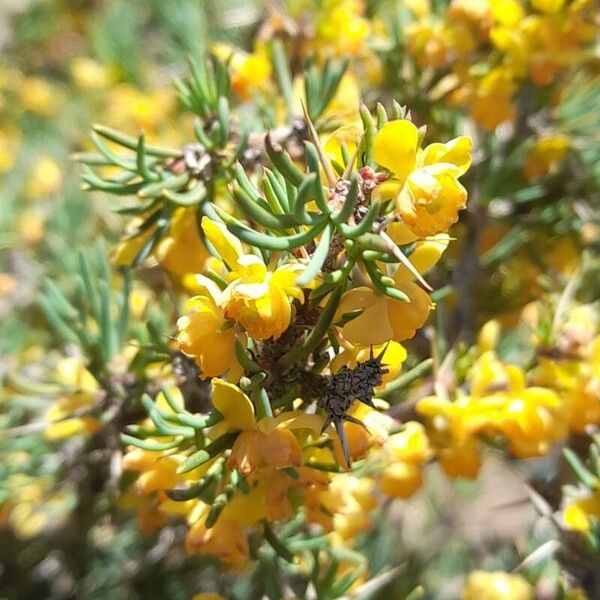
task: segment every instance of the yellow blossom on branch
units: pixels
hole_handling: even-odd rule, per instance
[[[213,281],[204,276],[200,275],[196,278],[198,283],[204,287],[205,293],[194,297],[187,302],[188,313],[178,319],[177,326],[179,331],[177,341],[180,349],[189,356],[193,357],[200,369],[201,377],[212,377],[221,375],[229,369],[234,359],[235,332],[227,320],[222,306],[223,302],[223,293]]]
[[[204,217],[202,221],[202,226],[206,236],[230,270],[226,280],[230,283],[224,291],[221,303],[227,317],[237,321],[254,339],[278,338],[289,326],[292,313],[291,299],[294,298],[300,302],[304,302],[304,294],[295,281],[299,273],[304,268],[300,263],[290,262],[274,269],[269,269],[257,255],[245,254],[239,240],[229,233],[225,227]]]
[[[393,179],[383,184],[375,193],[383,199],[391,197],[395,198],[397,212],[409,229],[417,236],[432,235],[446,231],[458,218],[458,211],[466,206],[467,192],[457,179],[467,171],[471,163],[471,140],[467,137],[459,137],[445,144],[439,143],[431,144],[423,149],[419,149],[419,133],[417,127],[409,120],[395,120],[385,124],[375,136],[373,149],[374,157],[378,164],[390,170]]]
[[[345,293],[338,309],[338,315],[362,309],[361,313],[342,327],[341,331],[344,338],[353,344],[361,345],[382,344],[390,340],[398,342],[411,338],[426,321],[433,304],[428,294],[412,280],[412,275],[408,269],[402,265],[397,268],[394,279],[397,288],[406,294],[409,302],[403,302],[378,293],[369,287],[361,286],[352,289]],[[424,273],[435,265],[445,250],[449,242],[448,234],[441,234],[428,240],[418,241],[410,259],[417,271]]]
[[[463,590],[462,600],[534,600],[534,591],[531,585],[521,575],[517,575],[500,572],[473,571],[468,577],[466,584]]]

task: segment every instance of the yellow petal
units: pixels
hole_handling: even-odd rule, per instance
[[[391,497],[408,498],[414,494],[421,486],[423,482],[421,467],[418,465],[401,462],[394,462],[385,468],[381,476],[380,483],[381,489],[384,494]]]
[[[351,157],[354,153],[358,143],[362,135],[362,130],[356,124],[351,124],[342,126],[335,130],[326,140],[324,146],[325,152],[329,158],[337,162],[341,165],[344,165],[341,147],[344,143]]]
[[[212,380],[212,399],[214,407],[221,413],[226,421],[231,427],[243,430],[248,429],[253,429],[255,425],[255,419],[253,406],[247,395],[236,386],[221,379],[216,378]]]
[[[563,510],[563,519],[568,528],[583,532],[589,531],[591,527],[591,517],[598,517],[598,501],[593,498],[588,498],[580,499],[569,505]]]
[[[115,248],[112,254],[112,259],[116,265],[121,266],[130,265],[138,254],[147,241],[155,231],[155,227],[150,227],[140,235],[133,237],[127,237],[120,241]]]
[[[423,274],[430,270],[439,260],[449,244],[450,238],[448,234],[442,233],[420,242],[417,242],[416,247],[409,259],[419,273]],[[395,277],[396,281],[410,281],[413,277],[409,270],[401,264]]]
[[[276,417],[266,417],[262,419],[257,423],[257,427],[264,433],[268,434],[277,429],[309,429],[318,432],[321,430],[323,418],[315,414],[307,414],[303,411],[288,411],[280,414]]]
[[[380,184],[373,190],[372,199],[375,202],[383,202],[390,199],[395,200],[401,192],[404,182],[396,179],[390,179]]]
[[[460,445],[455,444],[446,448],[441,452],[440,461],[442,468],[447,476],[453,478],[461,478],[474,479],[478,473],[482,462],[478,443],[473,437],[469,437]]]
[[[385,448],[392,459],[413,464],[423,463],[427,461],[433,453],[424,427],[421,423],[414,421],[407,421],[403,430],[389,437],[385,444]]]
[[[197,273],[205,269],[205,262],[209,254],[199,235],[195,210],[178,208],[172,217],[169,235],[161,240],[155,251],[155,255],[164,268],[173,274],[181,276],[190,273]]]
[[[302,454],[300,446],[294,434],[288,429],[274,430],[271,434],[264,436],[261,445],[262,458],[265,463],[277,469],[284,468],[290,466],[299,466],[302,461]]]
[[[459,175],[464,174],[470,166],[472,158],[471,151],[472,141],[470,137],[462,136],[454,139],[446,143],[435,143],[431,144],[424,149],[421,159],[423,165],[433,164],[439,162],[451,163],[459,167]]]
[[[266,266],[261,258],[252,254],[242,256],[237,260],[237,264],[234,270],[239,273],[242,279],[245,283],[258,282],[264,281],[267,271]]]
[[[403,302],[395,299],[387,298],[386,310],[388,319],[393,331],[393,339],[397,341],[401,341],[412,338],[418,329],[423,326],[426,321],[433,306],[434,306],[428,294],[412,281],[398,281],[397,287],[409,297],[409,302]],[[382,317],[380,314],[379,318],[381,321]]]
[[[486,322],[480,330],[477,339],[477,348],[479,353],[481,353],[494,350],[498,342],[500,331],[500,322],[494,319]]]
[[[350,343],[363,345],[380,344],[392,339],[393,331],[387,316],[387,296],[377,296],[369,287],[361,286],[348,291],[344,294],[337,311],[336,318],[340,318],[345,313],[360,309],[365,309],[362,314],[348,322],[342,329],[342,334]]]
[[[235,269],[238,260],[244,253],[242,245],[240,241],[228,231],[225,225],[213,221],[205,216],[202,220],[202,228],[207,238],[219,255],[231,269]]]
[[[413,233],[407,226],[404,222],[399,221],[391,223],[390,224],[387,229],[387,232],[391,239],[398,245],[403,245],[411,243],[417,240],[418,236]]]
[[[525,375],[523,370],[519,366],[515,365],[506,365],[506,373],[508,380],[508,385],[509,389],[513,392],[517,392],[523,390],[525,387]]]
[[[262,443],[265,437],[263,433],[257,430],[245,430],[238,436],[233,445],[231,453],[228,462],[229,468],[237,468],[243,475],[247,475],[258,468],[262,459]]]
[[[404,180],[415,167],[418,142],[418,131],[416,126],[408,120],[394,120],[385,124],[375,136],[373,148],[373,155],[377,163],[393,172],[398,179]]]
[[[548,13],[555,13],[561,10],[564,4],[565,4],[565,0],[532,0],[532,6],[537,10]]]
[[[524,8],[518,0],[492,0],[490,4],[494,19],[500,24],[512,27],[517,26],[524,17]]]

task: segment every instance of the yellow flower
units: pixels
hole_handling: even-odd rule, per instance
[[[343,144],[351,157],[354,154],[363,134],[362,127],[355,123],[350,123],[339,127],[330,134],[324,138],[324,150],[328,157],[342,166],[344,163],[342,151]]]
[[[259,44],[254,51],[249,54],[226,44],[215,44],[211,47],[213,54],[224,61],[229,59],[229,64],[232,90],[243,100],[249,100],[254,92],[266,90],[271,80],[272,65],[267,47]]]
[[[578,360],[555,360],[543,357],[539,361],[535,376],[535,382],[540,385],[555,389],[563,400],[565,415],[570,429],[576,433],[583,434],[588,426],[600,424],[600,379],[599,360],[593,356],[586,356]]]
[[[481,354],[467,375],[467,380],[470,384],[471,396],[480,397],[493,392],[507,388],[508,380],[505,365],[497,356],[492,349]]]
[[[304,267],[298,263],[286,264],[270,271],[260,258],[252,254],[244,254],[242,246],[238,239],[231,235],[223,225],[204,217],[202,221],[202,227],[208,239],[230,270],[227,279],[230,283],[223,293],[222,305],[226,316],[238,322],[254,339],[278,338],[290,325],[292,312],[291,297],[303,302],[305,298],[301,288],[295,282],[299,272]]]
[[[383,493],[391,497],[409,498],[421,487],[423,481],[422,474],[422,467],[431,457],[433,453],[425,429],[422,424],[414,421],[408,421],[400,432],[390,436],[384,444],[384,450],[387,457],[388,463],[383,470],[380,477],[380,485]]]
[[[185,275],[203,271],[207,262],[211,257],[199,235],[196,223],[196,209],[177,208],[172,215],[168,234],[161,239],[152,253],[165,269],[174,275],[183,279]],[[117,245],[113,253],[113,261],[120,266],[127,266],[131,264],[146,243],[156,231],[157,225],[149,227],[139,234],[137,230],[145,218],[139,217],[132,220],[127,226],[128,234]]]
[[[58,192],[62,184],[62,171],[60,167],[54,160],[47,156],[42,156],[36,162],[34,168],[26,184],[25,193],[30,198],[36,198],[50,196]]]
[[[295,281],[302,266],[298,264],[284,265],[270,272],[260,258],[254,255],[245,255],[238,260],[236,271],[231,274],[237,276],[224,292],[228,295],[225,308],[227,316],[241,324],[252,337],[258,340],[272,338],[277,339],[290,326],[292,311],[291,298],[304,302],[304,295],[300,287],[296,285]]]
[[[489,424],[491,413],[496,407],[474,402],[469,397],[459,396],[453,402],[434,396],[421,399],[417,404],[418,413],[428,418],[428,426],[436,443],[436,448],[440,458],[440,464],[448,476],[472,478],[477,475],[481,462],[476,434]]]
[[[389,456],[392,461],[400,460],[412,464],[422,464],[431,458],[432,453],[424,426],[420,423],[415,421],[407,421],[401,431],[390,436],[386,442],[384,447]]]
[[[49,423],[44,431],[44,437],[51,441],[62,440],[77,435],[94,433],[100,426],[99,421],[91,415],[69,416],[92,407],[97,397],[98,389],[98,382],[78,358],[66,358],[61,360],[57,366],[56,376],[57,382],[73,390],[60,395],[48,409],[45,416]]]
[[[491,9],[492,15],[496,22],[507,27],[517,27],[525,15],[524,9],[521,3],[517,0],[490,0],[489,4]]]
[[[423,482],[422,468],[418,465],[402,462],[396,462],[385,468],[380,478],[380,484],[382,492],[386,495],[393,498],[409,498],[422,486]]]
[[[137,448],[133,448],[124,455],[122,465],[125,470],[137,471],[141,473],[137,479],[135,485],[138,493],[143,495],[175,487],[178,479],[176,470],[180,462],[173,457],[165,456],[155,452],[147,451]]]
[[[219,432],[225,428],[242,431],[234,443],[228,462],[229,468],[236,468],[244,475],[248,475],[262,465],[267,465],[276,469],[300,465],[302,461],[301,447],[293,431],[309,429],[319,433],[323,420],[316,415],[309,415],[301,411],[291,411],[281,413],[275,417],[265,417],[257,421],[252,403],[246,394],[233,384],[219,379],[213,379],[212,383],[213,389],[212,398],[214,406],[224,416],[224,422],[217,426]]]
[[[347,542],[353,540],[368,528],[371,522],[372,512],[376,506],[377,502],[374,496],[374,481],[370,478],[360,478],[350,474],[334,474],[327,489],[318,494],[323,506],[333,514],[334,543]]]
[[[491,397],[503,399],[503,406],[495,425],[498,429],[507,438],[509,448],[517,457],[524,458],[546,454],[549,450],[551,444],[562,438],[566,433],[566,429],[561,412],[561,401],[555,392],[549,389],[540,387],[525,387],[524,375],[521,369],[514,365],[506,366],[509,381],[506,396],[502,393]]]
[[[114,76],[110,69],[103,65],[88,57],[81,56],[73,59],[69,66],[70,74],[76,87],[84,91],[105,89],[113,82]]]
[[[503,437],[512,453],[519,458],[524,458],[543,455],[549,451],[551,444],[563,438],[567,433],[564,415],[564,407],[558,395],[551,389],[525,385],[525,373],[515,365],[505,365],[489,350],[479,357],[472,367],[467,379],[471,386],[471,396],[459,395],[453,400],[432,396],[421,399],[417,404],[417,411],[428,418],[428,423],[440,457],[441,465],[449,476],[475,477],[480,464],[478,437],[485,438]]]
[[[121,84],[111,87],[107,100],[107,105],[110,109],[109,116],[113,126],[122,128],[143,130],[147,135],[155,132],[168,120],[168,116],[176,108],[176,98],[170,89],[162,89],[145,92],[139,90],[128,84]]]
[[[322,48],[338,56],[356,55],[364,51],[370,30],[369,21],[362,17],[364,10],[363,2],[359,0],[327,0],[324,4],[324,8],[319,12],[316,24],[316,43],[318,48]]]
[[[472,436],[459,445],[455,444],[440,449],[439,454],[440,465],[447,476],[453,478],[460,478],[473,479],[477,476],[482,463],[480,448],[479,444]]]
[[[234,359],[235,332],[227,321],[222,305],[223,293],[213,281],[199,274],[195,280],[204,287],[205,293],[194,297],[188,301],[187,306],[189,313],[179,318],[177,322],[178,332],[177,340],[179,348],[187,355],[193,357],[200,370],[200,376],[203,378],[221,375],[231,367]]]
[[[199,273],[204,270],[206,261],[210,256],[208,251],[199,236],[195,209],[178,208],[171,217],[169,235],[161,240],[155,252],[157,258],[164,268],[174,275],[182,276],[189,273]]]
[[[516,575],[500,572],[473,571],[469,575],[465,586],[463,590],[462,600],[534,600],[534,588],[520,575]]]
[[[481,418],[488,421],[479,425],[478,429],[487,429],[499,432],[505,437],[512,452],[520,458],[543,455],[548,452],[550,445],[567,434],[564,419],[564,406],[556,393],[548,388],[531,386],[526,387],[524,370],[515,365],[505,365],[491,352],[485,352],[474,364],[470,373],[471,392],[470,407],[474,409],[479,406],[483,408]]]
[[[228,567],[236,571],[244,570],[249,558],[249,546],[245,531],[236,520],[225,518],[222,514],[214,526],[206,529],[205,519],[198,519],[191,527],[186,536],[186,548],[189,553],[211,554],[217,557]]]
[[[49,81],[40,77],[28,77],[23,80],[18,89],[21,105],[24,109],[28,110],[41,117],[48,117],[52,115],[57,111],[60,100],[59,94]]]
[[[471,163],[471,140],[467,137],[459,137],[445,144],[439,143],[431,144],[422,150],[418,148],[419,142],[419,134],[415,125],[407,120],[395,120],[385,124],[375,136],[373,151],[375,160],[384,167],[390,170],[394,178],[380,186],[376,192],[381,197],[395,197],[397,210],[406,225],[417,236],[433,235],[447,230],[450,225],[457,221],[459,210],[466,206],[467,192],[457,179],[468,170]]]
[[[3,127],[0,131],[0,174],[8,171],[13,167],[21,142],[21,132],[16,128],[10,127]]]
[[[492,130],[505,121],[514,121],[515,115],[515,108],[512,100],[516,87],[513,77],[506,69],[494,68],[477,84],[475,94],[470,107],[470,114],[473,120],[488,130]]]
[[[532,179],[544,176],[554,170],[566,155],[570,145],[569,140],[563,135],[558,134],[540,137],[526,155],[523,170],[524,176],[528,179]]]
[[[412,55],[414,55],[420,68],[424,69],[428,67],[440,68],[445,64],[448,59],[450,48],[449,30],[444,23],[434,21],[430,19],[424,19],[407,25],[405,32],[408,42],[408,49]]]
[[[585,533],[591,531],[592,523],[600,521],[600,492],[596,490],[593,494],[586,497],[569,501],[563,511],[563,519],[566,526],[571,529]]]
[[[401,341],[413,337],[418,329],[423,326],[433,305],[429,295],[411,280],[412,276],[406,267],[400,266],[394,276],[396,287],[408,296],[410,302],[403,302],[377,293],[369,287],[361,286],[352,289],[345,293],[338,308],[337,317],[352,311],[363,309],[361,314],[344,325],[341,330],[344,338],[353,344],[365,346],[382,344],[389,340]],[[432,239],[418,242],[409,259],[421,274],[431,268],[439,259],[449,243],[447,234],[441,234]]]
[[[521,29],[507,26],[494,26],[490,32],[490,38],[494,46],[505,55],[505,64],[509,66],[514,77],[523,77],[527,74],[526,66],[530,57],[531,51],[527,36]]]

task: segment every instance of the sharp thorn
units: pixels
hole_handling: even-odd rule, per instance
[[[323,434],[325,431],[333,421],[333,420],[331,416],[327,416],[323,425],[320,433]]]
[[[302,107],[310,138],[316,149],[328,182],[329,188],[331,189],[335,188],[336,178],[331,163],[323,150],[316,130],[309,115],[304,103],[302,103]]]
[[[407,257],[402,252],[399,248],[386,232],[381,231],[379,234],[386,242],[389,248],[389,252],[393,254],[410,272],[421,285],[429,292],[433,291],[433,289],[424,279]]]
[[[391,340],[388,340],[385,345],[384,347],[376,358],[376,359],[379,363],[387,350],[391,342]]]
[[[359,426],[365,430],[366,432],[370,434],[370,432],[366,425],[361,421],[350,415],[345,414],[347,415],[344,415],[344,420],[349,421],[347,422],[353,423]]]
[[[372,400],[373,399],[370,399],[358,398],[359,401],[368,406],[372,408],[376,409],[376,407]]]
[[[349,448],[347,439],[343,425],[343,419],[334,419],[334,424],[339,438],[345,463],[345,466],[349,469],[351,466],[351,461]]]

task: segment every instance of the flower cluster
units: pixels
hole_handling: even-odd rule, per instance
[[[488,322],[482,329],[477,347],[473,349],[477,355],[464,376],[464,385],[456,388],[450,398],[447,390],[442,394],[421,399],[417,404],[417,409],[427,420],[431,437],[438,451],[441,465],[450,477],[476,477],[481,461],[481,440],[493,443],[501,440],[515,457],[523,458],[546,455],[553,444],[565,439],[571,433],[582,434],[591,426],[600,424],[600,381],[597,363],[598,342],[596,309],[589,305],[578,305],[570,310],[567,318],[553,336],[552,343],[536,334],[539,349],[537,359],[525,373],[523,367],[500,360],[494,349],[499,331],[498,322]],[[525,314],[527,325],[539,331],[544,317],[538,306],[529,306]]]
[[[422,597],[421,581],[437,596],[435,570],[444,567],[443,593],[458,595],[461,578],[447,577],[446,547],[451,545],[461,495],[484,468],[483,485],[503,485],[507,463],[548,523],[529,538],[556,537],[521,563],[519,575],[483,568],[510,570],[527,544],[478,545],[476,565],[461,531],[460,563],[468,565],[462,598],[531,600],[535,595],[576,600],[599,597],[600,506],[600,337],[597,301],[599,221],[598,15],[592,0],[368,0],[315,0],[220,3],[114,3],[33,3],[2,29],[14,66],[0,68],[0,173],[5,174],[2,249],[0,264],[0,448],[7,458],[0,467],[0,523],[11,551],[0,545],[7,597],[134,596],[164,577],[160,594],[211,600],[227,597]],[[435,532],[434,511],[443,523],[448,545],[427,534],[411,547],[412,528]],[[99,201],[86,203],[67,165],[70,150],[80,166],[83,189]],[[51,21],[41,56],[17,42],[37,35]],[[184,73],[174,62],[189,56],[189,70],[166,89],[163,75]],[[101,242],[78,253],[93,235],[117,241],[108,252]],[[84,141],[80,131],[91,120],[103,120]],[[399,544],[397,524],[407,514],[407,534]],[[117,586],[104,570],[110,562],[118,565]],[[140,56],[146,34],[154,51]]]
[[[265,144],[269,167],[220,166],[232,197],[222,194],[170,213],[171,229],[152,252],[191,294],[177,322],[177,349],[198,368],[192,386],[210,379],[210,409],[192,414],[178,387],[143,402],[151,420],[131,427],[124,467],[139,474],[134,487],[143,498],[137,510],[145,524],[184,514],[189,524],[186,546],[190,552],[216,555],[231,568],[242,569],[250,559],[252,535],[260,531],[273,544],[272,522],[286,522],[301,514],[306,532],[323,531],[332,547],[352,544],[358,533],[368,528],[376,490],[390,497],[410,497],[422,484],[422,468],[434,454],[424,427],[414,420],[403,424],[377,410],[389,405],[376,397],[397,380],[407,353],[399,342],[415,336],[434,307],[423,275],[435,265],[451,241],[447,231],[466,204],[467,192],[459,180],[471,164],[471,141],[463,136],[446,143],[421,144],[425,131],[414,126],[406,110],[395,104],[393,119],[374,119],[364,107],[352,115],[346,103],[340,128],[319,135],[318,126],[306,112],[296,129],[307,138],[304,152],[292,160],[293,139],[286,150],[267,133]],[[119,253],[121,265],[132,261],[162,226],[154,220]],[[303,92],[310,108],[316,106],[308,79]],[[348,468],[372,471],[370,478],[345,472]],[[218,142],[228,155],[227,142]],[[332,106],[320,109],[325,116]]]
[[[425,3],[415,3],[412,22],[406,26],[407,48],[421,69],[432,68],[446,73],[436,84],[431,93],[437,98],[444,97],[453,105],[468,106],[472,118],[486,129],[493,129],[502,122],[516,119],[515,98],[518,90],[530,83],[538,87],[545,87],[554,83],[562,72],[575,65],[588,63],[593,60],[592,43],[597,33],[597,25],[593,19],[594,4],[588,1],[570,2],[542,1],[527,3],[518,0],[473,2],[460,0],[454,0],[440,13],[433,10]]]

